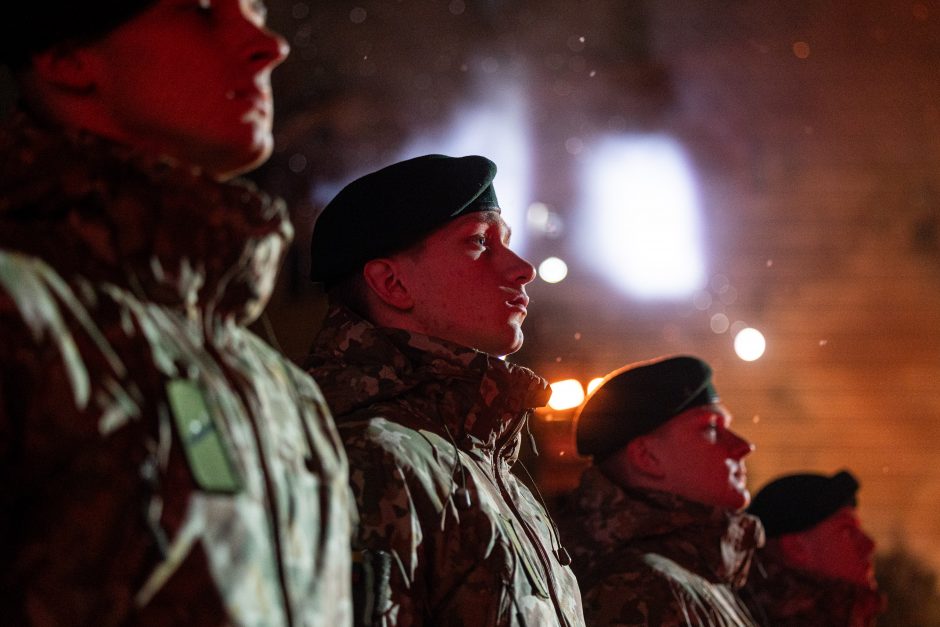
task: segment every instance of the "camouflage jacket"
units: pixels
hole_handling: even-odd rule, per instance
[[[483,353],[441,340],[394,329],[377,328],[344,308],[332,308],[307,363],[333,409],[350,461],[352,486],[360,512],[359,544],[370,553],[391,556],[386,596],[378,594],[377,606],[365,622],[380,625],[461,627],[583,625],[580,595],[573,572],[556,556],[557,536],[545,510],[510,470],[516,458],[529,408],[543,404],[548,396],[545,382],[528,370]]]
[[[585,617],[588,625],[739,627],[755,625],[753,619],[735,592],[744,583],[753,551],[763,540],[763,530],[757,518],[744,514],[736,514],[691,502],[667,493],[637,490],[624,491],[592,466],[584,472],[580,485],[562,504],[557,519],[584,594]]]
[[[752,614],[763,627],[874,627],[877,615],[884,610],[884,598],[874,587],[863,587],[853,583],[816,577],[808,573],[798,571],[784,564],[780,557],[769,548],[757,552],[754,565],[741,595],[751,610]]]
[[[291,231],[282,203],[270,201],[245,184],[219,184],[191,169],[137,155],[98,138],[40,129],[21,114],[0,131],[0,486],[0,616],[4,625],[153,625],[336,626],[350,623],[348,465],[337,433],[315,383],[243,327],[265,302]]]

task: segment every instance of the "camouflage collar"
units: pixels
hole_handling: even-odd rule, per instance
[[[767,625],[778,623],[816,625],[869,625],[874,616],[884,611],[884,598],[876,586],[866,587],[849,582],[822,578],[807,572],[794,569],[785,564],[772,542],[755,556],[755,563],[747,582],[748,594],[764,614]],[[864,621],[851,622],[853,613],[866,617]]]
[[[404,422],[408,416],[418,416],[422,427],[442,431],[445,425],[463,448],[501,448],[506,438],[515,438],[530,409],[546,404],[549,394],[546,381],[528,369],[476,350],[441,339],[391,328],[377,328],[345,307],[332,307],[306,364],[323,391],[338,421],[361,410],[383,404],[385,410],[408,408],[392,417]]]
[[[743,585],[754,549],[764,544],[763,528],[756,517],[696,503],[670,493],[640,489],[624,490],[605,477],[597,468],[592,466],[583,473],[581,482],[573,496],[573,508],[586,518],[585,527],[595,545],[607,550],[630,546],[650,548],[713,582]]]
[[[144,154],[87,133],[71,133],[43,126],[21,111],[0,130],[0,246],[41,257],[67,277],[78,275],[104,280],[164,305],[189,307],[227,316],[251,317],[267,299],[283,252],[293,234],[283,202],[268,198],[247,181],[219,183],[197,169]]]

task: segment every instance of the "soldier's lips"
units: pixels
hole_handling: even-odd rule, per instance
[[[511,309],[513,309],[521,313],[526,314],[529,301],[528,295],[521,293],[506,301],[506,305]]]

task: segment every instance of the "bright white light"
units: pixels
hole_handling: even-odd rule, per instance
[[[551,213],[549,208],[546,204],[539,202],[533,202],[528,208],[526,214],[527,225],[531,228],[539,232],[543,232],[547,230],[548,225]]]
[[[748,327],[738,332],[734,339],[734,349],[739,358],[745,361],[754,361],[760,358],[764,354],[766,347],[766,341],[762,333],[756,329]]]
[[[555,257],[548,257],[538,266],[538,274],[545,282],[554,284],[560,282],[566,278],[568,271],[567,265],[562,259]]]
[[[526,221],[528,228],[549,238],[558,238],[563,234],[564,228],[564,223],[560,216],[543,203],[539,202],[535,202],[530,205],[526,212]]]
[[[587,389],[588,394],[594,393],[592,392],[597,389],[604,379],[603,377],[597,377],[592,379],[588,382]]]
[[[548,403],[549,407],[555,410],[562,410],[574,408],[580,405],[584,400],[585,394],[580,382],[574,379],[566,379],[550,384],[551,392],[551,396]]]
[[[525,245],[525,211],[533,200],[531,191],[532,169],[530,150],[530,112],[521,81],[501,84],[494,78],[488,76],[484,95],[475,101],[471,101],[456,112],[444,132],[439,134],[425,134],[415,137],[397,157],[402,160],[425,154],[433,153],[461,156],[475,154],[487,157],[497,165],[497,174],[494,180],[494,185],[504,219],[513,230],[511,246],[515,252],[522,253]]]
[[[582,244],[589,261],[618,287],[637,298],[683,298],[704,287],[706,279],[700,235],[699,205],[691,168],[680,145],[669,137],[652,135],[608,137],[588,149],[582,176],[582,213],[585,217]]]

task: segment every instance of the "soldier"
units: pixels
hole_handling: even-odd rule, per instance
[[[711,384],[711,367],[696,357],[678,356],[627,366],[608,375],[577,416],[577,448],[582,455],[593,455],[593,465],[583,473],[580,485],[567,499],[559,517],[563,540],[572,551],[574,567],[584,594],[585,615],[588,625],[678,626],[749,626],[755,624],[736,592],[746,579],[752,552],[764,540],[760,524],[754,517],[739,512],[749,503],[744,458],[753,450],[752,444],[730,429],[731,418]]]
[[[529,370],[499,358],[520,349],[528,302],[524,286],[536,276],[532,266],[509,249],[510,230],[502,218],[492,183],[496,166],[486,158],[428,155],[388,166],[349,183],[325,208],[313,230],[312,278],[326,286],[331,304],[324,326],[315,341],[308,364],[333,409],[350,461],[352,486],[360,511],[359,546],[364,550],[364,573],[371,573],[362,622],[377,625],[570,626],[583,624],[578,588],[547,512],[511,471],[530,409],[548,401],[547,383]]]
[[[767,536],[767,546],[757,553],[757,566],[747,582],[745,597],[755,616],[767,627],[794,627],[808,625],[823,627],[871,627],[885,605],[874,578],[873,558],[875,542],[862,530],[856,509],[859,484],[851,473],[842,471],[830,476],[806,473],[783,476],[767,484],[756,496],[748,511],[762,520]]]
[[[293,231],[282,203],[231,177],[259,165],[272,150],[270,73],[288,54],[284,40],[265,28],[264,5],[251,0],[54,0],[50,2],[15,2],[4,9],[0,54],[18,81],[23,104],[0,131],[0,486],[0,616],[4,625],[341,625],[350,622],[348,470],[341,444],[315,383],[244,328],[267,302],[277,268]]]

